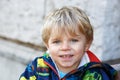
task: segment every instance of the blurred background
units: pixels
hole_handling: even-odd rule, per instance
[[[104,62],[108,62],[109,64],[113,64],[120,63],[120,4],[120,0],[0,0],[0,79],[3,80],[9,80],[7,79],[14,80],[18,80],[20,75],[24,70],[27,64],[37,56],[41,56],[42,54],[45,50],[46,49],[43,44],[41,38],[41,29],[43,24],[44,18],[48,13],[50,11],[56,8],[59,8],[63,6],[76,6],[84,10],[87,14],[93,26],[94,30],[94,40],[92,45],[90,49],[93,52]]]

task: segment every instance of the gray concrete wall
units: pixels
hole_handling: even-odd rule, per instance
[[[0,40],[0,80],[18,80],[20,76],[23,72],[24,71],[27,64],[31,62],[31,60],[35,59],[35,57],[40,56],[41,56],[43,52],[39,51],[36,51],[33,49],[23,46],[13,43],[3,40]]]
[[[1,80],[18,80],[20,75],[25,69],[25,65],[22,64],[16,61],[8,59],[9,58],[1,57],[0,55],[0,66],[1,70],[0,68],[0,74]]]

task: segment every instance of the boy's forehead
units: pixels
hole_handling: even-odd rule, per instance
[[[59,38],[65,36],[65,35],[70,37],[81,36],[81,33],[83,35],[80,31],[79,33],[77,29],[77,31],[73,31],[68,29],[60,29],[58,30],[55,29],[51,30],[51,32],[50,37],[57,38]]]

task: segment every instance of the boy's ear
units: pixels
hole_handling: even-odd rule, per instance
[[[91,42],[87,43],[86,42],[85,51],[88,51],[91,45]]]
[[[48,49],[49,48],[48,44],[44,43],[45,47]]]

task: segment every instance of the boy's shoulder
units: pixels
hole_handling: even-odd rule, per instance
[[[83,76],[83,80],[97,80],[95,79],[100,80],[114,80],[116,75],[117,75],[117,71],[108,64],[104,63],[96,62],[91,62],[86,64],[82,67],[84,67]]]
[[[46,76],[50,74],[46,71],[49,71],[48,68],[49,70],[49,66],[46,64],[45,63],[45,59],[47,61],[48,58],[49,60],[49,55],[45,54],[44,55],[40,57],[36,57],[32,62],[28,64],[24,72],[25,73],[22,73],[19,80],[30,80],[28,79],[32,80],[36,80],[36,75]],[[43,73],[41,73],[42,70]]]

